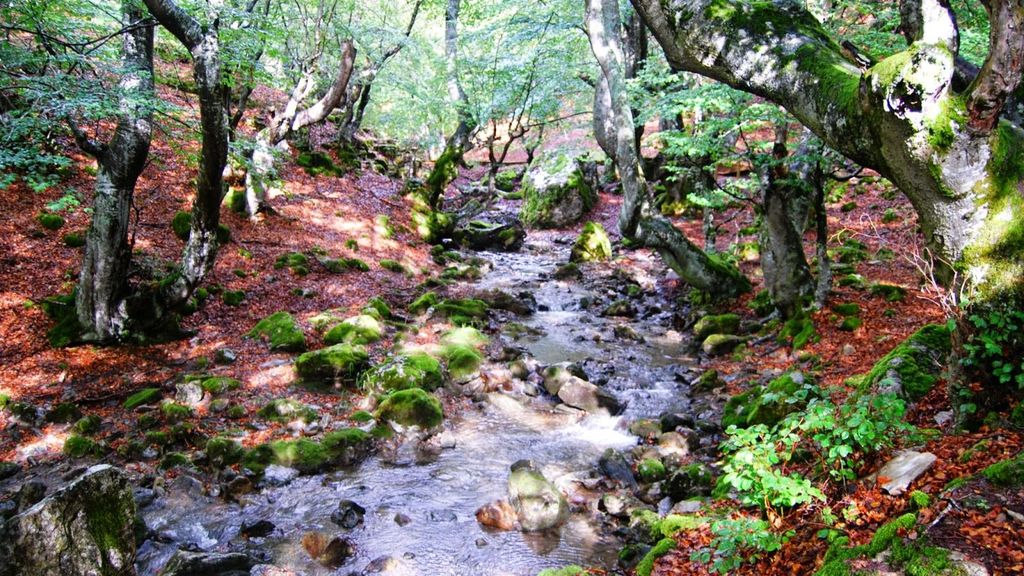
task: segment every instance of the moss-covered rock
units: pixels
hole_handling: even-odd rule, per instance
[[[86,237],[84,233],[76,232],[69,232],[63,236],[64,245],[70,248],[79,248],[85,246],[86,242]]]
[[[81,411],[75,403],[71,402],[61,402],[54,406],[45,414],[45,422],[65,424],[73,422],[77,420],[81,417]]]
[[[704,353],[709,356],[719,356],[732,352],[745,342],[744,338],[739,336],[728,334],[712,334],[703,340],[701,347]]]
[[[99,456],[102,452],[98,445],[92,439],[76,435],[71,435],[65,441],[63,447],[63,453],[67,456],[74,458],[79,458],[89,456]]]
[[[202,380],[200,386],[203,391],[215,395],[221,394],[241,387],[241,382],[234,378],[223,376],[214,376]]]
[[[502,170],[497,173],[494,180],[496,188],[503,192],[512,192],[516,187],[518,176],[515,170]]]
[[[443,420],[443,412],[440,402],[433,396],[418,387],[394,392],[384,399],[378,407],[374,415],[380,421],[398,424],[404,426],[417,426],[423,429],[428,429],[440,425]]]
[[[162,394],[160,389],[156,388],[145,388],[133,394],[127,398],[123,404],[123,407],[128,410],[132,410],[143,405],[152,403],[158,401]]]
[[[358,428],[346,428],[326,433],[320,442],[334,463],[342,465],[349,465],[359,460],[371,450],[373,439],[370,434]]]
[[[646,458],[637,465],[637,474],[641,481],[647,483],[655,482],[664,478],[666,473],[666,469],[663,463],[659,460],[652,458]]]
[[[274,268],[279,270],[287,268],[293,273],[299,276],[306,276],[309,272],[309,257],[300,252],[289,252],[280,255],[275,261]]]
[[[843,319],[840,323],[839,330],[843,331],[852,332],[856,330],[862,326],[862,320],[858,317],[852,316]]]
[[[300,152],[295,159],[296,164],[303,168],[310,176],[343,176],[347,171],[341,166],[337,166],[332,158],[326,152],[319,151]]]
[[[434,306],[434,311],[448,318],[451,323],[457,326],[470,326],[482,324],[487,319],[488,306],[486,302],[476,299],[466,298],[468,299],[446,299],[439,302]]]
[[[783,342],[790,341],[794,350],[799,350],[811,342],[815,342],[820,339],[811,316],[800,314],[786,321],[779,335],[779,339]]]
[[[184,211],[177,211],[171,221],[171,228],[175,235],[182,241],[187,241],[190,235],[192,218],[191,213]]]
[[[193,410],[191,407],[173,402],[168,400],[163,402],[160,407],[161,412],[165,420],[169,423],[177,423],[185,421],[193,416]]]
[[[653,570],[654,562],[659,558],[667,554],[676,548],[677,544],[673,538],[663,538],[654,545],[641,560],[637,565],[636,570],[637,576],[650,576]]]
[[[325,469],[332,460],[330,452],[320,443],[305,438],[294,440],[279,440],[258,446],[247,452],[242,460],[242,466],[258,473],[262,473],[268,465],[273,464],[293,468],[304,474],[310,474],[319,472]]]
[[[100,430],[102,423],[101,418],[97,415],[89,415],[83,417],[76,422],[73,428],[76,433],[81,435],[88,436],[94,435]]]
[[[235,307],[240,306],[247,296],[243,290],[234,290],[236,291],[227,290],[222,293],[222,300],[225,305]]]
[[[363,345],[379,341],[383,335],[383,329],[379,321],[372,315],[362,314],[347,319],[329,330],[324,336],[324,343],[331,345],[345,343],[356,345]]]
[[[244,456],[246,451],[236,440],[225,437],[215,437],[208,440],[205,449],[207,460],[212,467],[219,468],[235,464],[241,462]]]
[[[296,360],[295,369],[300,378],[307,381],[332,381],[355,382],[359,375],[369,367],[368,356],[364,348],[343,343],[304,353]]]
[[[521,248],[526,236],[525,230],[521,221],[516,218],[509,218],[503,221],[495,222],[476,220],[471,221],[466,226],[457,228],[452,234],[458,244],[474,250],[481,250],[505,252],[514,252]]]
[[[42,212],[37,215],[37,220],[41,227],[47,230],[57,230],[65,225],[65,220],[60,215],[46,212]]]
[[[402,354],[376,366],[364,373],[361,379],[362,386],[366,391],[385,392],[414,388],[420,388],[431,392],[443,385],[443,377],[440,362],[428,354],[421,352],[412,352],[407,354]]]
[[[719,315],[706,315],[699,319],[693,328],[695,340],[703,342],[708,337],[714,334],[736,335],[740,326],[740,317],[736,314],[728,313]]]
[[[409,312],[413,314],[421,314],[437,305],[440,299],[436,293],[432,291],[428,291],[415,299],[408,307]]]
[[[569,263],[559,266],[555,271],[553,275],[555,279],[562,280],[577,280],[582,278],[582,273],[578,265],[574,262],[569,262]]]
[[[371,297],[363,308],[361,313],[369,315],[380,321],[386,321],[392,319],[394,316],[390,307],[381,297]]]
[[[544,154],[536,159],[527,172],[522,184],[524,202],[521,211],[521,220],[528,226],[540,228],[559,228],[569,226],[577,222],[596,204],[597,196],[588,183],[580,166],[578,156],[565,152],[554,152]]]
[[[941,377],[942,369],[951,350],[951,333],[946,325],[928,325],[920,329],[878,361],[867,374],[852,379],[859,389],[898,393],[909,401],[917,401],[930,391]]]
[[[266,419],[279,422],[288,422],[298,420],[308,423],[315,422],[319,417],[317,411],[311,407],[298,401],[291,399],[274,399],[262,407],[258,412],[259,416]]]
[[[396,260],[388,259],[382,259],[378,262],[381,268],[388,271],[405,275],[411,276],[412,272],[404,265]]]
[[[259,321],[246,336],[265,339],[269,342],[271,350],[297,352],[304,351],[306,347],[305,336],[300,325],[290,313],[283,311],[279,311]]]
[[[352,270],[354,271],[365,272],[369,270],[369,265],[364,261],[358,258],[330,258],[322,257],[317,259],[329,272],[337,274]]]
[[[869,291],[872,295],[880,296],[888,302],[900,302],[906,297],[906,289],[900,286],[881,283],[877,283],[870,286]]]
[[[591,262],[609,260],[612,256],[611,244],[607,233],[601,224],[596,222],[587,222],[574,243],[570,255],[570,262]]]
[[[816,389],[801,372],[789,372],[772,380],[767,386],[758,386],[729,399],[723,408],[722,423],[723,429],[733,425],[743,428],[757,424],[772,426],[780,421],[787,415],[805,407],[810,396],[819,394]]]

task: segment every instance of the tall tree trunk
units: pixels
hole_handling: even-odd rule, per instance
[[[470,111],[467,95],[461,85],[458,70],[458,36],[457,27],[461,0],[447,0],[445,19],[445,55],[448,96],[456,111],[458,123],[455,130],[446,141],[445,149],[439,157],[426,181],[429,192],[428,201],[432,209],[436,210],[440,208],[446,188],[456,178],[458,168],[463,162],[463,156],[470,144],[470,138],[477,125]]]
[[[906,49],[864,70],[846,60],[840,47],[809,13],[793,4],[747,3],[736,0],[680,0],[667,4],[659,0],[631,0],[675,68],[698,73],[782,105],[826,143],[848,157],[892,180],[909,198],[917,213],[931,253],[944,265],[949,280],[954,266],[979,297],[990,297],[1008,290],[1019,295],[1024,284],[1024,260],[1019,222],[1024,221],[1020,165],[1024,164],[1024,134],[1018,126],[993,120],[1021,79],[1022,50],[1012,51],[1022,40],[1019,31],[1024,28],[1024,6],[1005,0],[990,3],[992,42],[1004,41],[1011,50],[997,44],[966,94],[952,92],[958,41],[956,27],[949,8],[936,0],[921,0],[924,16],[920,36]]]
[[[602,73],[594,83],[595,93],[593,119],[593,129],[598,145],[614,163],[617,152],[616,123],[613,104],[607,79]],[[646,27],[634,10],[630,9],[624,29],[624,36],[621,41],[624,65],[624,78],[627,80],[635,78],[644,65],[648,55],[648,43]],[[643,124],[635,127],[634,143],[638,152],[644,129]],[[634,119],[638,111],[631,108]]]
[[[223,174],[227,159],[229,140],[229,123],[224,101],[227,88],[222,81],[218,23],[216,18],[206,27],[183,10],[172,0],[143,0],[151,14],[190,51],[193,62],[193,75],[199,94],[201,135],[202,141],[195,199],[193,203],[191,231],[183,252],[177,279],[166,287],[155,304],[172,310],[185,303],[214,264],[218,247],[217,234],[221,204],[225,191]]]
[[[776,125],[776,135],[773,152],[776,162],[774,168],[770,170],[762,204],[763,224],[761,242],[761,263],[766,287],[776,308],[785,320],[801,313],[805,299],[814,292],[813,280],[803,249],[802,238],[813,191],[805,180],[810,164],[805,162],[791,168],[786,165],[788,129],[784,123]]]
[[[133,1],[126,0],[122,4],[125,25],[129,27],[122,40],[122,60],[124,68],[119,85],[119,120],[113,137],[108,146],[101,146],[87,139],[80,130],[75,129],[76,138],[85,150],[96,157],[99,167],[96,181],[92,220],[89,228],[75,302],[78,321],[83,330],[82,339],[86,341],[108,342],[120,339],[129,327],[125,299],[128,293],[128,275],[131,258],[129,242],[129,215],[136,183],[145,165],[151,140],[154,89],[153,78],[153,56],[154,26],[137,26],[146,16]]]
[[[629,238],[639,237],[646,245],[657,250],[667,264],[692,286],[716,297],[727,298],[749,290],[749,282],[733,267],[701,251],[667,220],[644,213],[649,203],[647,187],[637,151],[633,117],[626,94],[624,74],[625,64],[621,43],[621,22],[617,0],[586,0],[586,28],[592,49],[608,85],[615,125],[616,150],[615,161],[623,187],[623,202],[618,222],[619,229],[623,236]]]

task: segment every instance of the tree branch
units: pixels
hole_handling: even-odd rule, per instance
[[[156,20],[190,50],[196,47],[202,41],[203,33],[202,27],[198,21],[187,13],[172,0],[143,0],[148,9]]]

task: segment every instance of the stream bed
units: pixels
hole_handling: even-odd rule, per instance
[[[514,294],[529,290],[539,304],[536,314],[516,320],[540,333],[515,341],[542,365],[566,361],[582,362],[591,378],[626,404],[622,416],[590,415],[556,408],[553,400],[493,392],[445,424],[439,451],[423,459],[416,442],[406,442],[386,457],[374,456],[353,469],[297,478],[284,486],[268,487],[237,504],[204,494],[198,483],[184,476],[170,483],[164,495],[140,511],[149,527],[162,536],[162,543],[149,539],[139,551],[137,566],[140,574],[155,574],[179,546],[208,551],[246,551],[280,568],[311,575],[372,573],[366,567],[383,556],[389,558],[384,575],[531,576],[546,568],[576,564],[614,569],[620,542],[608,533],[581,486],[598,477],[597,461],[606,449],[624,450],[638,444],[624,423],[637,418],[655,418],[669,408],[684,408],[693,358],[686,355],[686,342],[671,329],[671,305],[660,301],[649,276],[644,290],[651,305],[643,309],[643,319],[605,318],[589,302],[612,299],[613,278],[601,283],[556,280],[550,274],[568,259],[568,245],[553,235],[532,235],[522,252],[508,254],[481,253],[494,267],[474,286],[481,289],[501,289]],[[568,523],[552,533],[493,532],[480,526],[473,514],[480,506],[506,496],[509,465],[521,459],[530,459],[569,496],[575,510]],[[327,569],[312,559],[300,543],[304,533],[315,530],[341,534],[353,542],[356,552],[341,568]],[[340,501],[348,499],[367,509],[363,524],[347,532],[329,519]],[[240,535],[241,525],[267,519],[276,527],[268,537],[247,539]],[[626,323],[645,341],[615,339],[613,328]]]

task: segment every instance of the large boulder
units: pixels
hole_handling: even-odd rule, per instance
[[[0,576],[31,575],[38,576],[112,576],[134,574],[136,505],[128,478],[124,472],[108,465],[98,465],[88,469],[82,476],[0,526]]]
[[[908,401],[916,402],[926,395],[941,378],[943,368],[951,350],[950,330],[944,325],[928,325],[923,327],[897,346],[875,364],[868,373],[850,380],[860,389],[866,391],[897,393]]]
[[[583,217],[596,203],[597,197],[586,174],[587,170],[581,156],[563,151],[546,153],[535,160],[525,175],[522,186],[524,201],[521,213],[522,222],[529,227],[544,228],[562,228],[579,222]]]
[[[571,375],[565,378],[558,390],[557,395],[560,400],[567,405],[592,413],[604,412],[614,415],[621,413],[623,408],[621,404],[615,397],[594,384],[580,378]]]
[[[563,494],[528,460],[520,460],[512,465],[508,480],[509,500],[516,513],[522,530],[528,532],[545,530],[557,527],[564,523],[569,517],[568,504]]]

